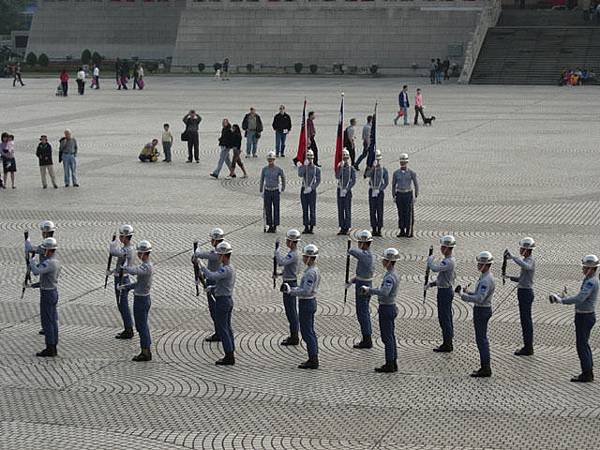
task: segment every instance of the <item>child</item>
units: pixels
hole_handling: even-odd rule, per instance
[[[55,176],[53,168],[52,151],[52,146],[48,143],[46,135],[42,135],[36,151],[36,156],[38,157],[41,177],[43,189],[47,189],[47,183],[46,172],[50,173],[49,174],[54,188],[57,189],[58,187],[55,180]]]
[[[151,143],[147,143],[144,147],[140,153],[139,158],[140,162],[155,162],[158,160],[159,154],[158,150],[156,148],[158,141],[157,139],[153,139]]]
[[[5,182],[8,178],[8,173],[12,174],[11,175],[11,181],[12,189],[16,189],[15,182],[16,162],[14,155],[14,136],[7,133],[3,133],[1,138],[2,144],[0,148],[0,153],[2,161]]]
[[[171,148],[173,141],[173,137],[169,129],[170,127],[168,123],[166,123],[162,126],[164,130],[162,134],[162,145],[164,156],[163,162],[171,162]]]

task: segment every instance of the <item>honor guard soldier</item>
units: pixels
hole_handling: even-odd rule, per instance
[[[319,366],[317,337],[314,328],[314,318],[316,311],[316,297],[320,280],[320,275],[316,263],[319,251],[317,246],[313,244],[308,244],[302,249],[303,261],[306,267],[299,286],[293,287],[286,283],[281,286],[282,291],[292,296],[298,297],[299,319],[302,338],[306,343],[308,354],[308,360],[297,367],[301,369],[317,369]]]
[[[46,258],[45,251],[41,245],[33,246],[29,238],[27,238],[24,245],[25,253],[38,255],[39,262],[43,262]],[[39,226],[43,240],[48,238],[53,237],[56,229],[55,224],[49,220],[45,220],[40,223]]]
[[[340,230],[337,234],[340,235],[347,235],[351,227],[352,192],[352,189],[356,181],[356,172],[350,163],[350,154],[347,150],[343,150],[342,156],[342,160],[338,165],[335,172],[336,179],[338,180],[337,193],[338,221]]]
[[[381,338],[384,343],[385,349],[385,363],[382,367],[375,368],[375,372],[386,373],[397,372],[397,347],[395,333],[395,322],[398,312],[395,302],[399,283],[399,276],[395,270],[395,264],[400,255],[397,249],[393,248],[388,248],[383,253],[382,265],[386,270],[380,288],[375,288],[364,286],[361,289],[365,295],[377,295],[379,302],[378,310]]]
[[[535,262],[532,256],[532,252],[536,245],[534,240],[530,237],[525,237],[519,241],[519,250],[520,256],[514,256],[507,248],[504,255],[515,262],[521,269],[519,277],[507,277],[512,281],[517,283],[517,295],[519,306],[519,310],[524,346],[519,350],[515,351],[514,355],[521,356],[529,356],[534,354],[533,345],[533,332],[532,309],[532,304],[534,300],[533,281],[535,270]]]
[[[279,250],[275,250],[274,255],[277,261],[277,265],[283,267],[282,278],[283,282],[292,288],[297,287],[297,276],[300,254],[297,248],[298,243],[301,239],[301,233],[295,229],[291,229],[287,231],[286,240],[286,245],[289,250],[285,256],[280,253]],[[286,317],[289,323],[290,336],[280,343],[284,346],[293,346],[299,344],[299,323],[296,297],[295,297],[283,291],[283,301]]]
[[[234,365],[235,361],[234,354],[235,348],[233,331],[231,325],[231,321],[233,306],[233,300],[232,296],[235,283],[235,271],[231,263],[232,246],[228,242],[224,241],[216,246],[216,252],[219,256],[219,263],[221,264],[218,270],[212,271],[200,264],[200,268],[208,282],[214,283],[206,288],[212,292],[215,298],[215,314],[217,330],[218,335],[221,340],[225,354],[224,358],[217,360],[215,365]]]
[[[276,157],[275,152],[270,151],[267,156],[268,165],[262,169],[260,180],[260,192],[263,197],[263,202],[266,218],[266,222],[269,227],[267,233],[275,233],[276,229],[280,222],[280,193],[284,192],[286,180],[283,169],[275,165],[275,161]]]
[[[195,264],[199,259],[207,260],[207,267],[209,271],[214,272],[218,271],[220,264],[220,257],[215,248],[223,241],[225,235],[223,230],[219,228],[214,228],[209,235],[213,249],[206,251],[198,248],[194,254],[192,260]],[[215,332],[210,336],[204,339],[207,342],[219,342],[220,340],[217,329],[215,310],[216,301],[212,295],[207,295],[210,316],[213,322]],[[215,282],[211,280],[207,280],[207,286],[214,286]]]
[[[136,244],[137,256],[141,263],[136,266],[126,265],[123,270],[128,274],[136,276],[136,282],[118,286],[120,291],[129,290],[134,289],[134,298],[133,309],[135,321],[135,326],[140,338],[141,353],[133,358],[132,361],[140,362],[152,360],[151,347],[151,339],[148,321],[148,316],[151,305],[150,291],[152,286],[153,266],[150,260],[150,255],[152,248],[151,243],[145,239]]]
[[[119,227],[119,238],[110,243],[109,250],[111,256],[117,257],[117,262],[114,270],[108,270],[107,275],[114,274],[114,283],[117,305],[123,321],[124,330],[115,336],[116,339],[129,339],[133,338],[133,323],[128,302],[128,294],[129,290],[125,289],[121,290],[117,289],[119,285],[125,285],[129,284],[129,278],[124,269],[132,263],[134,255],[134,248],[131,241],[134,230],[132,226],[128,224],[124,224]]]
[[[57,356],[58,332],[58,323],[57,304],[59,299],[58,292],[58,278],[60,271],[60,264],[54,255],[57,248],[57,240],[49,236],[43,240],[40,246],[44,253],[44,261],[37,263],[33,260],[30,261],[30,268],[32,273],[39,276],[40,302],[40,315],[45,338],[46,348],[40,352],[35,354],[39,357],[52,357]]]
[[[313,229],[316,224],[316,202],[317,194],[316,190],[321,181],[321,169],[314,164],[314,154],[312,150],[308,150],[306,154],[306,160],[304,163],[298,162],[298,176],[302,178],[302,184],[300,196],[303,214],[304,234],[313,234]]]
[[[473,314],[476,342],[480,356],[480,369],[472,373],[471,377],[491,377],[489,341],[488,342],[487,331],[488,323],[492,315],[492,301],[495,288],[495,282],[490,270],[493,261],[493,257],[491,253],[487,251],[483,251],[476,257],[478,271],[480,272],[480,277],[475,288],[472,292],[463,291],[462,286],[457,286],[455,291],[463,301],[474,303]]]
[[[560,296],[554,294],[550,295],[550,303],[575,304],[575,319],[576,341],[577,351],[581,366],[582,373],[575,377],[571,378],[571,382],[590,382],[594,381],[592,351],[589,344],[589,338],[593,327],[596,321],[595,311],[598,294],[598,288],[599,284],[598,280],[597,271],[600,265],[600,261],[596,255],[587,255],[582,260],[582,270],[584,277],[579,293],[573,296]],[[566,295],[566,287],[564,294]]]
[[[369,183],[369,199],[370,221],[373,236],[381,237],[381,232],[383,225],[384,199],[384,192],[388,185],[389,181],[387,169],[381,165],[382,153],[377,149],[375,159],[375,165],[368,171]]]
[[[398,220],[399,232],[396,237],[413,237],[414,209],[414,205],[419,193],[419,188],[416,173],[407,167],[409,159],[408,154],[404,153],[399,156],[400,168],[393,173],[392,190],[398,212]]]
[[[370,295],[363,293],[362,286],[371,287],[374,273],[374,256],[370,249],[371,244],[373,239],[371,233],[367,230],[362,230],[357,234],[358,248],[349,248],[348,254],[357,259],[356,272],[356,276],[349,281],[355,285],[355,296],[356,314],[360,327],[362,336],[362,340],[352,347],[362,349],[372,348],[372,332],[369,303],[370,303]]]

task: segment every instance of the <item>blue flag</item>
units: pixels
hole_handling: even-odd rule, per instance
[[[367,167],[373,167],[375,161],[376,143],[376,121],[377,107],[377,103],[375,103],[375,106],[371,125],[370,136],[367,159]]]

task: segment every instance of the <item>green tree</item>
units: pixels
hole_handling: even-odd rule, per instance
[[[92,56],[91,51],[88,49],[84,49],[81,55],[81,62],[84,64],[89,64],[91,60]]]
[[[32,67],[36,65],[37,63],[37,56],[32,52],[31,52],[27,54],[26,59],[26,64]]]
[[[102,60],[102,56],[96,51],[94,51],[91,57],[91,59],[93,63],[98,65],[100,64]]]
[[[49,63],[49,59],[47,55],[44,53],[43,53],[39,55],[38,60],[38,64],[42,67],[48,67]]]

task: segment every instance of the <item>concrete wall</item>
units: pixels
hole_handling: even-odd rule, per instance
[[[39,54],[44,52],[51,58],[64,58],[69,54],[75,59],[80,57],[82,51],[87,48],[109,58],[138,56],[147,59],[163,59],[173,55],[180,13],[185,6],[185,0],[171,0],[167,2],[117,1],[104,0],[98,1],[42,0],[34,17],[27,50]]]
[[[430,57],[446,57],[449,44],[461,44],[465,50],[478,21],[484,1],[426,1],[390,2],[381,0],[357,2],[341,1],[314,1],[200,2],[188,0],[188,6],[181,18],[173,62],[173,66],[195,66],[201,62],[208,66],[229,56],[232,65],[261,64],[269,66],[290,66],[297,62],[327,66],[337,63],[364,66],[376,63],[381,67],[404,68],[416,62],[420,67],[428,67]],[[461,58],[451,58],[455,62],[461,63]]]

